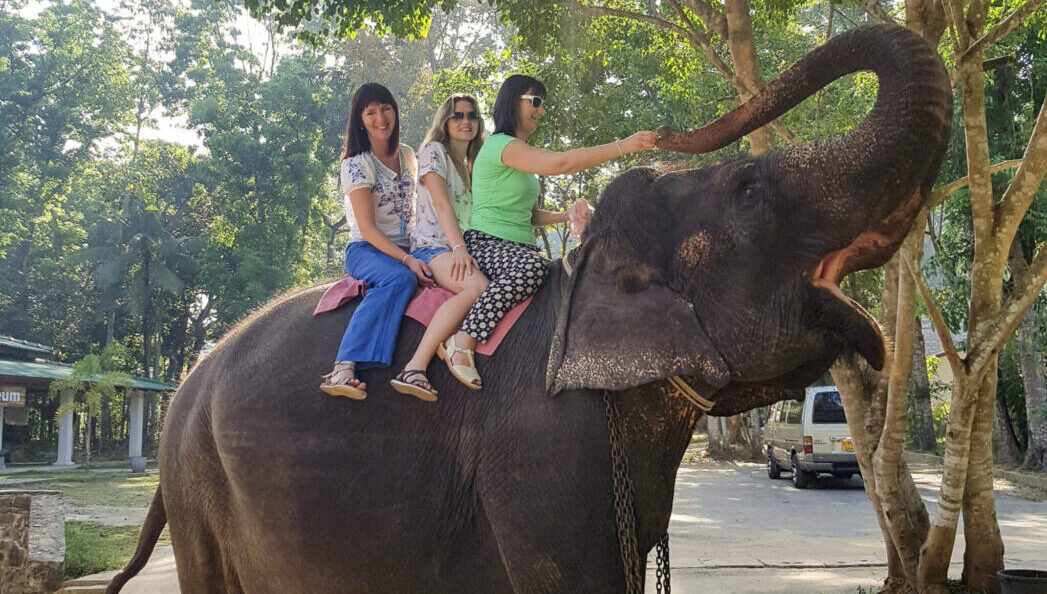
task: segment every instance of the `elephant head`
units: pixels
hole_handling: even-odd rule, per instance
[[[678,375],[715,404],[722,414],[757,405],[774,396],[810,382],[824,372],[843,349],[855,349],[876,368],[884,366],[885,348],[876,320],[842,293],[837,285],[848,272],[883,265],[897,249],[926,200],[945,152],[951,116],[951,87],[938,54],[921,39],[903,28],[887,24],[848,32],[817,48],[742,106],[706,127],[685,134],[662,128],[660,148],[693,153],[715,150],[769,122],[838,77],[863,69],[878,74],[879,92],[875,106],[860,126],[845,134],[703,169],[660,174],[648,169],[631,170],[607,187],[574,262],[576,270],[563,297],[547,370],[547,388],[553,393],[572,388],[622,389]]]

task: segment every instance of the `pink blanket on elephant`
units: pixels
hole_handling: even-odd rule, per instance
[[[454,294],[438,286],[437,288],[419,288],[407,307],[405,315],[427,326],[438,308]],[[367,284],[349,276],[327,289],[314,310],[314,316],[336,310],[350,300],[367,292]],[[486,343],[477,345],[476,353],[491,357],[508,332],[531,302],[530,297],[510,310],[496,326]]]

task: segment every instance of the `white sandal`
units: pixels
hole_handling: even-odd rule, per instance
[[[345,363],[336,363],[333,371],[321,377],[324,381],[320,386],[320,390],[332,396],[341,396],[356,400],[362,400],[366,398],[366,391],[360,387],[349,384],[350,381],[357,380],[359,385],[364,383],[356,377],[355,370],[355,362],[347,362]]]
[[[475,367],[475,356],[473,350],[458,347],[453,334],[446,342],[442,343],[438,346],[437,353],[440,358],[445,361],[451,374],[460,382],[470,389],[477,390],[481,389],[482,385],[482,381]],[[465,353],[469,365],[453,364],[453,357],[459,353]]]

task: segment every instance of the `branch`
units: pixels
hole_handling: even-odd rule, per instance
[[[791,144],[794,145],[798,142],[794,134],[776,119],[768,125],[773,129],[781,136]]]
[[[963,49],[961,36],[958,31],[966,31],[965,22],[963,16],[962,0],[942,0],[943,9],[945,13],[949,31],[954,45],[954,53],[958,55],[962,54]]]
[[[565,5],[592,16],[607,16],[645,23],[673,32],[683,37],[699,50],[720,73],[726,79],[740,92],[751,96],[756,94],[759,90],[750,87],[720,58],[712,44],[711,35],[708,31],[700,33],[683,11],[681,5],[675,0],[667,0],[691,29],[686,28],[670,21],[651,15],[601,6],[584,5],[574,0],[566,0]],[[792,145],[798,141],[793,133],[776,120],[768,125]],[[690,4],[701,0],[680,0],[688,4],[687,8],[692,8]]]
[[[707,31],[704,35],[699,32],[683,10],[679,3],[674,0],[667,0],[692,30],[684,36],[694,45],[698,47],[701,52],[713,65],[736,89],[747,88],[745,84],[717,54],[712,43],[711,34]]]
[[[927,206],[931,207],[936,205],[957,191],[967,186],[970,178],[966,177],[961,178],[932,191]],[[1012,160],[1004,161],[990,167],[988,172],[991,174],[1007,169],[1018,167],[1022,162],[1021,158]]]
[[[858,4],[872,19],[878,23],[897,24],[897,22],[883,9],[878,0],[860,0]]]
[[[728,38],[726,18],[723,12],[717,11],[715,7],[710,3],[703,0],[680,0],[686,7],[699,17],[708,29],[714,32],[723,39]]]
[[[948,328],[932,294],[920,267],[912,265],[909,261],[905,260],[906,268],[916,284],[946,355],[948,361],[955,377],[959,378],[964,375],[964,363],[959,354]]]
[[[992,30],[970,45],[956,61],[958,65],[978,54],[987,47],[994,44],[1016,28],[1041,5],[1047,0],[1026,0],[1025,3],[1005,18]]]
[[[1047,281],[1047,248],[1042,243],[1029,266],[1028,274],[1018,281],[1011,295],[1003,304],[1000,315],[996,321],[984,335],[986,339],[978,341],[970,350],[969,359],[972,378],[974,377],[989,360],[993,356],[1000,351],[1014,332],[1028,308],[1034,303]]]
[[[1047,171],[1047,101],[1041,107],[1024,155],[1013,180],[1008,186],[996,208],[998,215],[999,227],[997,231],[997,246],[1005,249],[1012,241],[1020,224],[1037,193]]]
[[[574,0],[568,0],[564,3],[568,7],[575,8],[584,13],[594,16],[608,16],[636,21],[651,25],[674,32],[689,39],[690,37],[687,30],[676,24],[656,16],[635,12],[601,6],[594,6],[582,4]]]

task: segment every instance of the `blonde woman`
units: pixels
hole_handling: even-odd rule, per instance
[[[468,229],[472,211],[471,178],[472,165],[483,143],[483,122],[477,100],[469,95],[457,94],[448,98],[440,106],[419,152],[416,225],[411,237],[412,256],[427,264],[438,285],[456,294],[436,311],[414,354],[403,370],[390,383],[395,390],[428,401],[436,401],[437,393],[426,376],[427,367],[438,350],[454,376],[469,388],[480,389],[481,383],[474,361],[475,339],[461,331],[455,333],[471,306],[488,285],[475,260],[466,251],[463,230]],[[455,347],[445,350],[440,343],[454,334],[449,343]]]

